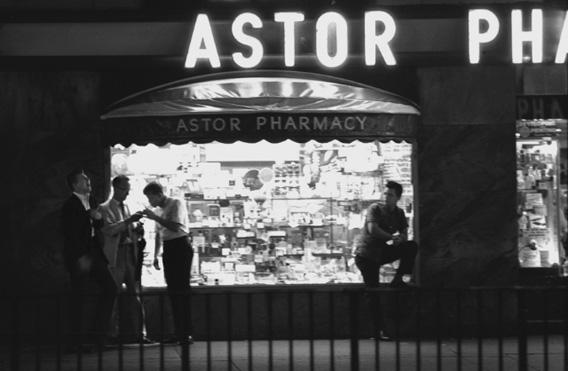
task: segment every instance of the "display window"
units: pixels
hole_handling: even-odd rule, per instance
[[[103,124],[103,142],[111,146],[111,176],[126,174],[131,178],[130,209],[134,211],[147,207],[142,190],[149,181],[157,181],[163,186],[167,195],[183,199],[187,207],[194,254],[191,280],[194,285],[272,284],[362,282],[352,256],[369,206],[375,202],[381,202],[386,181],[392,180],[401,183],[404,189],[399,206],[404,208],[410,227],[410,238],[416,238],[415,197],[413,177],[416,165],[413,161],[419,112],[416,104],[395,94],[356,82],[319,74],[289,71],[247,71],[198,76],[166,84],[127,97],[113,104],[101,117]],[[151,222],[145,220],[146,248],[142,282],[144,286],[164,286],[163,273],[152,268],[154,228]],[[381,271],[381,280],[389,281],[397,262],[394,266],[384,265]]]
[[[566,231],[566,125],[565,120],[522,120],[517,123],[517,138],[516,145],[517,157],[518,219],[518,237],[519,259],[521,266],[526,268],[539,267],[553,267],[563,263],[566,256],[565,247]]]
[[[409,222],[409,239],[414,233],[413,144],[405,141],[333,142],[321,143],[314,140],[303,143],[286,140],[281,142],[188,143],[180,145],[116,145],[111,148],[111,175],[126,174],[131,180],[131,191],[127,201],[132,211],[149,207],[142,191],[147,182],[156,181],[163,185],[167,195],[185,200],[189,216],[194,254],[191,279],[194,285],[277,284],[363,282],[352,256],[369,204],[382,201],[385,184],[389,179],[402,183],[404,190],[399,206],[404,209]],[[162,272],[151,267],[154,254],[154,226],[152,221],[143,218],[146,244],[141,284],[147,287],[165,286]],[[382,267],[381,278],[386,282],[396,267],[396,263]]]

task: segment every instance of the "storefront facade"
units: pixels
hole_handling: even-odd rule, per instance
[[[284,26],[296,21],[279,21],[272,6],[255,10],[262,22],[264,53],[256,58],[255,46],[243,47],[246,38],[235,39],[231,31],[240,12],[235,9],[231,15],[194,10],[185,21],[73,24],[56,22],[45,37],[58,37],[73,29],[89,42],[67,39],[48,48],[41,41],[42,25],[32,23],[27,35],[21,32],[22,23],[11,23],[3,35],[5,55],[0,76],[4,89],[2,117],[12,141],[13,160],[8,165],[12,196],[2,200],[15,215],[10,221],[4,273],[18,277],[23,287],[49,292],[65,287],[66,278],[62,262],[58,211],[67,194],[64,177],[73,167],[85,166],[94,180],[96,196],[101,200],[108,196],[111,172],[110,145],[129,141],[110,130],[101,118],[111,104],[135,92],[174,81],[220,72],[228,73],[246,70],[289,70],[330,75],[390,92],[416,103],[421,115],[412,135],[414,176],[416,233],[420,247],[417,275],[421,285],[439,287],[516,284],[519,270],[517,205],[516,100],[526,78],[509,43],[514,44],[507,27],[514,23],[513,9],[497,3],[494,14],[501,26],[492,43],[478,39],[482,51],[479,63],[475,61],[475,47],[468,43],[468,24],[472,18],[467,5],[454,8],[439,18],[429,16],[428,6],[407,5],[411,11],[390,6],[358,11],[352,9],[326,19],[330,7],[310,8],[299,28],[296,58],[286,48]],[[536,8],[544,9],[544,61],[532,65],[540,71],[554,70],[561,80],[551,93],[566,97],[566,65],[555,61],[565,50],[566,9],[554,4],[550,9],[527,2],[522,8],[525,18]],[[395,32],[391,51],[397,62],[393,65],[387,49],[382,49],[391,39],[368,41],[375,33],[365,34],[367,18],[371,12],[385,32]],[[145,138],[146,142],[161,144],[172,142],[172,137]],[[342,25],[348,25],[349,37],[342,37]],[[280,136],[277,140],[296,139],[290,133]],[[217,39],[208,40],[207,24]],[[27,37],[29,41],[26,51],[19,45]],[[132,143],[140,133],[131,128]],[[323,36],[316,30],[321,26],[329,31]],[[370,10],[390,11],[390,17]],[[257,18],[246,18],[253,26]],[[212,53],[211,41],[219,49]],[[340,31],[332,33],[330,23]],[[374,132],[366,138],[380,138]],[[369,42],[374,54],[365,49]],[[183,124],[189,132],[190,122]],[[211,141],[215,136],[197,142]]]

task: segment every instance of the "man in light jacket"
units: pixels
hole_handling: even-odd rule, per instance
[[[103,220],[102,230],[104,238],[103,250],[109,262],[109,267],[119,291],[124,283],[126,286],[127,298],[135,298],[138,315],[128,316],[131,322],[131,328],[138,331],[134,339],[127,338],[126,341],[133,340],[144,343],[152,343],[146,336],[145,315],[143,304],[140,298],[140,286],[136,276],[136,269],[139,251],[138,246],[138,237],[135,226],[142,216],[141,212],[132,214],[124,202],[128,195],[130,190],[129,178],[124,175],[119,175],[112,180],[113,196],[99,207]],[[112,321],[111,337],[118,336],[119,331],[118,320],[119,305],[115,305]],[[139,325],[138,319],[142,319],[142,326]]]

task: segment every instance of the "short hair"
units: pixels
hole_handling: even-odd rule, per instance
[[[78,176],[84,173],[84,169],[80,168],[77,168],[70,171],[66,177],[66,181],[68,186],[72,191],[74,189],[73,185],[77,183]]]
[[[386,185],[387,188],[389,189],[393,189],[398,198],[400,198],[403,192],[403,188],[402,185],[394,181],[388,181]]]
[[[150,182],[144,187],[143,192],[146,195],[151,194],[156,195],[163,194],[163,189],[161,185],[159,183],[155,182]]]
[[[115,188],[122,184],[126,183],[130,181],[129,177],[125,175],[119,175],[112,179],[112,187]]]

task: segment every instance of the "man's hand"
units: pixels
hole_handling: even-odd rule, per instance
[[[144,236],[144,232],[145,234],[143,223],[140,222],[135,226],[134,231],[136,233],[140,236]]]
[[[395,234],[392,239],[394,247],[395,246],[397,246],[404,242],[406,242],[406,235],[402,234]]]
[[[160,270],[161,268],[160,269],[159,259],[156,257],[155,256],[153,263],[153,265],[156,270]]]
[[[144,215],[143,216],[142,212],[136,212],[136,213],[131,215],[126,221],[129,223],[133,223],[136,222],[141,219]]]
[[[144,216],[152,220],[156,220],[157,216],[151,209],[150,209],[147,208],[142,211],[143,216]]]
[[[92,260],[90,256],[88,254],[81,256],[77,261],[77,265],[80,272],[85,273],[89,272],[91,268],[92,264]]]
[[[89,212],[90,217],[94,220],[98,220],[102,219],[102,214],[96,209],[90,209]]]

